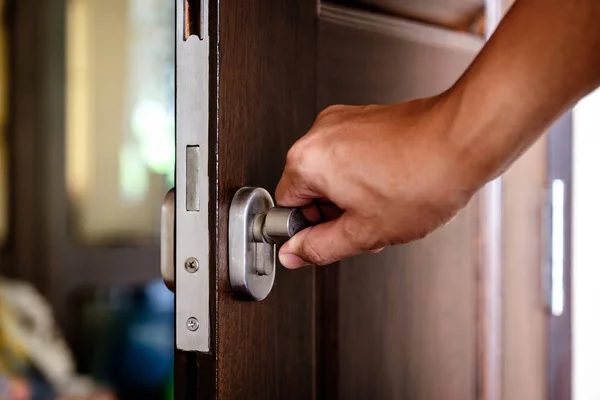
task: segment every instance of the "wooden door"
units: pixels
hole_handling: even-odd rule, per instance
[[[501,399],[500,334],[496,261],[497,237],[489,239],[486,198],[478,198],[453,223],[424,240],[377,254],[360,256],[325,268],[288,271],[278,267],[274,291],[262,302],[240,301],[232,292],[228,277],[228,210],[234,194],[241,186],[259,186],[272,193],[283,168],[287,149],[309,129],[319,109],[334,103],[357,104],[398,102],[437,93],[449,87],[467,67],[484,43],[483,37],[394,16],[386,16],[352,8],[302,1],[258,0],[251,5],[241,0],[226,2],[178,0],[177,135],[176,297],[177,328],[176,398],[311,399]],[[194,164],[206,186],[186,180],[188,151],[200,153],[201,166]],[[191,257],[199,259],[199,270],[190,275],[184,264]],[[189,209],[186,203],[191,189],[197,209]],[[187,324],[192,316],[198,320],[190,333]],[[180,339],[179,335],[200,339]]]
[[[228,209],[235,191],[244,186],[262,187],[273,193],[284,165],[287,149],[310,128],[316,114],[315,59],[316,55],[317,5],[315,1],[256,0],[250,3],[240,0],[222,2],[177,0],[177,146],[175,275],[176,279],[176,399],[216,398],[229,399],[314,399],[316,389],[315,368],[316,325],[315,314],[315,269],[291,272],[278,267],[274,288],[265,300],[257,302],[240,300],[232,293],[228,277]],[[191,183],[186,178],[186,158],[190,151],[199,155],[198,180]],[[192,275],[185,270],[184,263],[188,257],[198,258],[199,270]],[[197,318],[200,327],[190,332],[185,324],[190,317]],[[196,209],[185,202],[190,194],[199,196]]]
[[[485,399],[480,373],[486,369],[478,353],[485,337],[479,333],[480,289],[478,278],[478,220],[481,216],[474,201],[452,223],[421,241],[388,249],[376,255],[366,255],[342,261],[339,270],[338,320],[339,324],[339,390],[339,399]],[[319,108],[334,104],[387,104],[435,94],[448,88],[462,73],[483,45],[483,38],[423,24],[392,16],[384,16],[360,10],[336,6],[321,6],[319,37]]]
[[[405,18],[424,21],[435,25],[464,30],[468,29],[484,12],[484,2],[480,0],[374,0],[332,0],[333,3],[345,4],[391,14]]]

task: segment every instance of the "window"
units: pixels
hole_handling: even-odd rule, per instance
[[[158,234],[160,221],[160,206],[167,190],[173,186],[174,172],[174,1],[167,0],[70,0],[68,4],[67,25],[67,149],[66,172],[67,186],[72,205],[73,225],[78,239],[85,242],[115,242],[149,240]]]

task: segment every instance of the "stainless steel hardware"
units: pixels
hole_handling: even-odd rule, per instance
[[[232,288],[239,296],[257,301],[262,300],[269,294],[273,286],[275,277],[276,252],[275,245],[283,242],[310,225],[300,209],[274,207],[273,199],[265,189],[259,188],[245,187],[238,190],[232,201],[229,212],[229,277]]]
[[[209,270],[210,250],[209,202],[210,188],[209,168],[213,164],[210,159],[212,152],[209,142],[209,81],[211,64],[209,60],[210,46],[208,24],[204,22],[209,20],[208,0],[176,0],[176,35],[175,39],[176,57],[176,102],[175,107],[176,141],[175,218],[176,240],[174,244],[174,260],[173,269],[175,277],[175,326],[176,348],[185,351],[210,352],[210,314],[209,299],[210,281]]]
[[[199,146],[187,146],[186,151],[186,192],[186,210],[196,212],[200,211],[202,196],[201,190],[206,188],[201,188],[202,180],[199,175],[202,170],[202,163],[206,161],[206,159],[203,160]]]
[[[260,214],[255,217],[252,226],[253,239],[257,242],[263,242],[273,244],[280,243],[290,238],[298,232],[310,226],[300,209],[294,208],[273,207],[266,212]]]
[[[174,189],[171,189],[165,197],[161,210],[161,246],[160,250],[161,254],[161,275],[166,286],[173,292],[175,287],[174,264],[174,232],[175,210],[175,194]]]
[[[274,207],[273,199],[267,191],[261,188],[244,187],[235,194],[230,208],[229,219],[229,275],[232,288],[239,296],[255,300],[263,300],[270,292],[274,283],[276,258],[275,244],[281,244],[303,229],[311,225],[306,219],[300,209],[290,208]],[[166,196],[161,211],[161,272],[164,283],[170,290],[175,291],[174,238],[175,204],[175,190],[171,189]],[[185,279],[199,270],[200,264],[197,258],[189,257],[184,262]],[[186,329],[195,332],[198,328],[190,329],[190,320],[199,324],[197,318],[191,316],[186,319]]]

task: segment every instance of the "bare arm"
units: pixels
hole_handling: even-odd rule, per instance
[[[474,62],[451,89],[437,96],[389,106],[331,107],[321,113],[310,131],[290,149],[285,169],[276,192],[277,202],[283,206],[306,206],[318,199],[335,204],[327,221],[301,232],[281,248],[280,257],[283,264],[292,269],[310,263],[322,265],[365,251],[374,251],[384,246],[411,241],[424,236],[450,220],[470,199],[479,188],[503,171],[538,138],[550,124],[577,101],[600,84],[600,0],[518,0]]]
[[[453,134],[458,143],[469,147],[480,171],[484,180],[492,178],[499,168],[506,167],[535,141],[552,122],[584,96],[600,85],[600,2],[592,0],[559,1],[555,0],[519,0],[508,13],[493,36],[462,78],[456,84],[449,95],[457,104],[456,125],[467,129]]]

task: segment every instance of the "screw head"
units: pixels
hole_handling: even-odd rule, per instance
[[[190,317],[187,321],[187,329],[191,331],[195,331],[198,330],[199,327],[199,323],[197,319],[193,317]]]
[[[198,260],[192,256],[185,261],[185,267],[186,271],[190,273],[194,273],[198,270],[199,266]]]

